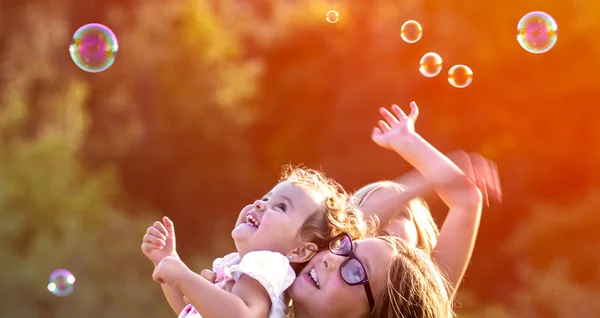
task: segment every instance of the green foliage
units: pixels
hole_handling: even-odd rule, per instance
[[[66,317],[74,313],[84,316],[142,316],[149,311],[167,313],[165,305],[155,301],[160,297],[160,289],[150,280],[151,267],[139,250],[140,239],[149,220],[129,217],[117,209],[111,201],[117,185],[109,172],[88,172],[77,159],[76,149],[70,142],[74,133],[81,137],[83,130],[71,131],[67,134],[53,134],[45,133],[39,137],[28,139],[14,139],[0,148],[0,217],[4,220],[0,226],[1,237],[0,250],[0,269],[4,274],[2,296],[4,304],[0,310],[0,317],[28,316]],[[60,299],[50,294],[45,288],[49,273],[58,268],[70,269],[77,278],[75,292],[67,298]],[[78,104],[76,99],[69,102]]]

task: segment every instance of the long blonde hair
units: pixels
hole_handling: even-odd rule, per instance
[[[396,236],[382,236],[377,237],[387,242],[393,250],[387,273],[384,289],[380,297],[376,298],[374,308],[368,316],[374,318],[446,318],[453,317],[452,303],[447,292],[448,283],[444,280],[443,276],[429,255],[421,249],[409,246],[400,238]]]
[[[417,246],[430,254],[437,243],[437,239],[439,235],[439,230],[435,222],[425,201],[420,198],[414,198],[407,203],[406,206],[397,206],[398,212],[402,209],[406,209],[410,215],[415,225],[417,232]],[[406,187],[395,182],[389,181],[379,181],[367,185],[356,191],[352,196],[353,201],[359,208],[363,206],[365,201],[376,191],[382,189],[389,189],[394,191],[394,195],[405,191]],[[394,200],[391,199],[386,201],[390,204],[394,204]],[[376,214],[372,211],[363,211],[367,213]]]

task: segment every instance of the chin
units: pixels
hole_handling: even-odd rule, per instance
[[[308,291],[304,288],[302,288],[306,286],[302,286],[302,282],[300,282],[297,280],[302,279],[299,275],[292,284],[286,291],[290,297],[290,298],[295,299],[293,300],[297,303],[303,304],[301,300],[306,298]]]
[[[241,234],[235,235],[237,234],[232,233],[232,236],[236,250],[240,255],[244,255],[248,253],[249,252],[256,250],[253,246],[251,237],[250,237],[244,233],[245,234]]]

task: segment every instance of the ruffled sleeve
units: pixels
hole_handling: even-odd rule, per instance
[[[237,265],[240,261],[240,255],[236,252],[228,254],[221,258],[218,258],[213,261],[213,271],[216,275],[215,284],[220,285],[225,284],[226,281],[231,278],[230,267],[233,265]]]
[[[291,267],[288,259],[280,253],[265,251],[257,251],[246,254],[238,265],[234,265],[230,268],[232,276],[237,282],[243,274],[247,275],[258,281],[265,288],[269,295],[272,303],[270,317],[285,315],[285,305],[283,301],[283,294],[288,287],[292,284],[296,277],[294,270]]]

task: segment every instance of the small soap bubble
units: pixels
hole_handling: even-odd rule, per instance
[[[453,87],[460,88],[464,88],[470,85],[473,79],[473,72],[467,65],[455,65],[450,68],[448,74],[448,81]]]
[[[69,50],[72,59],[78,67],[87,72],[96,73],[104,71],[113,65],[119,48],[117,38],[113,31],[102,24],[93,23],[87,24],[81,27],[74,33],[72,41],[70,45]]]
[[[434,77],[440,73],[442,69],[442,65],[443,61],[441,57],[437,53],[431,52],[427,52],[429,53],[424,54],[420,61],[420,66],[419,70],[422,75],[429,78]]]
[[[339,14],[338,12],[334,10],[331,10],[327,12],[326,17],[327,22],[332,23],[332,24],[338,22],[339,18]]]
[[[69,271],[65,269],[57,269],[50,274],[49,279],[49,283],[47,287],[50,292],[56,296],[60,297],[64,297],[69,295],[73,292],[74,288],[75,278],[73,274]]]
[[[517,27],[517,40],[522,48],[531,53],[539,54],[547,52],[554,47],[557,41],[557,31],[558,27],[556,21],[547,13],[539,11],[535,11],[525,14],[520,20]]]
[[[422,28],[420,24],[416,21],[412,20],[409,20],[404,23],[401,28],[401,38],[407,43],[415,43],[421,39],[422,35]]]

